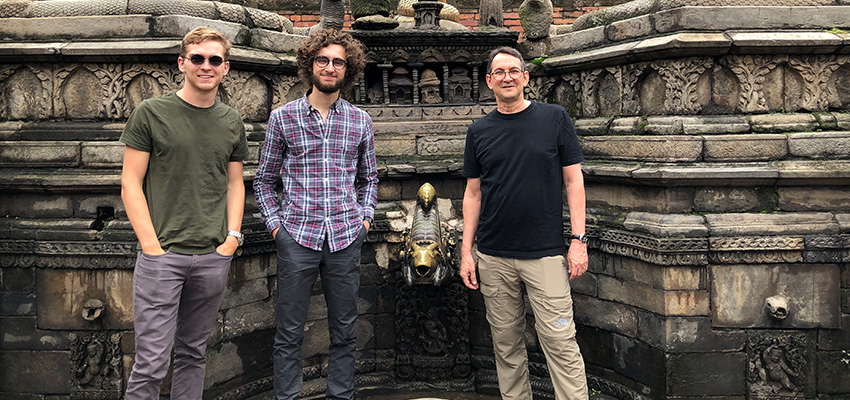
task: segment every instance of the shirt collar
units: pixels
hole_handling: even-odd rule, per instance
[[[313,88],[307,89],[307,91],[302,98],[305,108],[307,108],[308,112],[317,111],[310,103],[307,97],[312,93]],[[337,112],[341,110],[345,101],[340,95],[336,101],[332,103],[329,109],[331,111]]]

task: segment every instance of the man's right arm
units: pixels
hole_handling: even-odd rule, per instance
[[[460,272],[461,278],[466,286],[471,289],[478,289],[479,285],[477,280],[475,268],[475,262],[472,253],[472,247],[475,240],[480,215],[481,205],[481,197],[480,178],[468,178],[463,200],[463,239],[461,251],[461,265]]]
[[[122,187],[121,195],[126,213],[144,253],[152,255],[159,255],[164,253],[153,226],[147,201],[143,191],[143,181],[147,170],[150,157],[150,153],[125,146],[121,183]]]
[[[285,145],[281,135],[280,124],[277,113],[272,112],[269,120],[257,171],[253,183],[254,192],[262,218],[269,232],[275,237],[282,223],[280,216],[280,206],[277,200],[275,186],[280,177],[280,170],[283,162],[282,157]]]

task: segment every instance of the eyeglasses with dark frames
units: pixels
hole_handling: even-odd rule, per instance
[[[511,79],[518,79],[522,76],[525,71],[517,68],[513,68],[507,71],[499,69],[493,71],[489,74],[493,79],[500,80],[505,79],[506,75],[511,77]]]
[[[212,67],[217,67],[221,65],[224,61],[222,57],[215,55],[208,58],[198,54],[194,54],[187,58],[191,61],[191,63],[197,66],[202,66],[207,59]]]
[[[330,59],[324,56],[317,56],[314,60],[316,64],[319,68],[323,68],[327,67],[329,63],[332,63],[334,69],[339,70],[343,69],[347,66],[347,62],[345,59],[339,58]]]

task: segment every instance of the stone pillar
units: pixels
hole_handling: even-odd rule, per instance
[[[412,70],[413,84],[413,104],[419,104],[419,90],[420,92],[419,83],[419,69],[425,65],[422,63],[408,63]]]
[[[384,104],[390,104],[389,89],[389,70],[394,66],[388,62],[384,64],[378,64],[378,66],[381,70],[382,76],[382,84],[384,96]]]

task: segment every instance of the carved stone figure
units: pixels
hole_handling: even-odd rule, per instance
[[[802,395],[806,380],[805,373],[808,363],[806,355],[806,337],[804,333],[785,334],[769,332],[762,333],[755,332],[750,334],[747,351],[749,358],[747,374],[750,394],[757,396],[782,394]]]
[[[440,81],[433,70],[427,69],[422,73],[422,78],[420,82],[421,100],[422,104],[432,104],[441,103],[443,100],[440,94]]]
[[[452,74],[448,79],[448,91],[446,95],[451,103],[460,103],[471,102],[472,82],[471,78],[468,75],[468,70],[463,67],[457,67],[452,70]]]
[[[549,28],[552,22],[553,6],[551,0],[526,0],[519,6],[519,15],[521,24],[526,38],[533,40],[543,39],[549,36]]]
[[[479,8],[479,27],[504,27],[503,12],[503,4],[502,0],[481,0]]]
[[[415,14],[413,4],[418,3],[420,0],[399,0],[397,11],[398,16],[396,19],[400,22],[409,22],[413,21]],[[446,3],[446,0],[439,0],[439,2],[443,4],[438,14],[440,19],[455,22],[460,22],[460,14],[458,8]]]
[[[109,397],[120,398],[120,392],[122,388],[122,356],[120,350],[120,334],[114,333],[99,332],[83,334],[70,333],[71,345],[71,374],[76,391],[95,392],[108,392],[115,395]],[[102,393],[99,397],[104,397]]]
[[[413,81],[408,76],[408,70],[403,67],[398,67],[393,70],[393,78],[388,82],[390,98],[390,101],[397,104],[412,104],[412,99]]]
[[[399,23],[394,19],[389,17],[389,9],[390,5],[388,0],[351,0],[350,5],[352,17],[356,20],[352,24],[352,29],[369,30],[394,29]]]
[[[453,259],[450,253],[454,245],[453,241],[444,238],[438,209],[436,205],[436,191],[430,183],[425,183],[419,189],[414,213],[412,226],[407,235],[406,248],[401,255],[405,262],[402,268],[403,279],[407,285],[420,284],[431,284],[439,287],[454,266]]]

